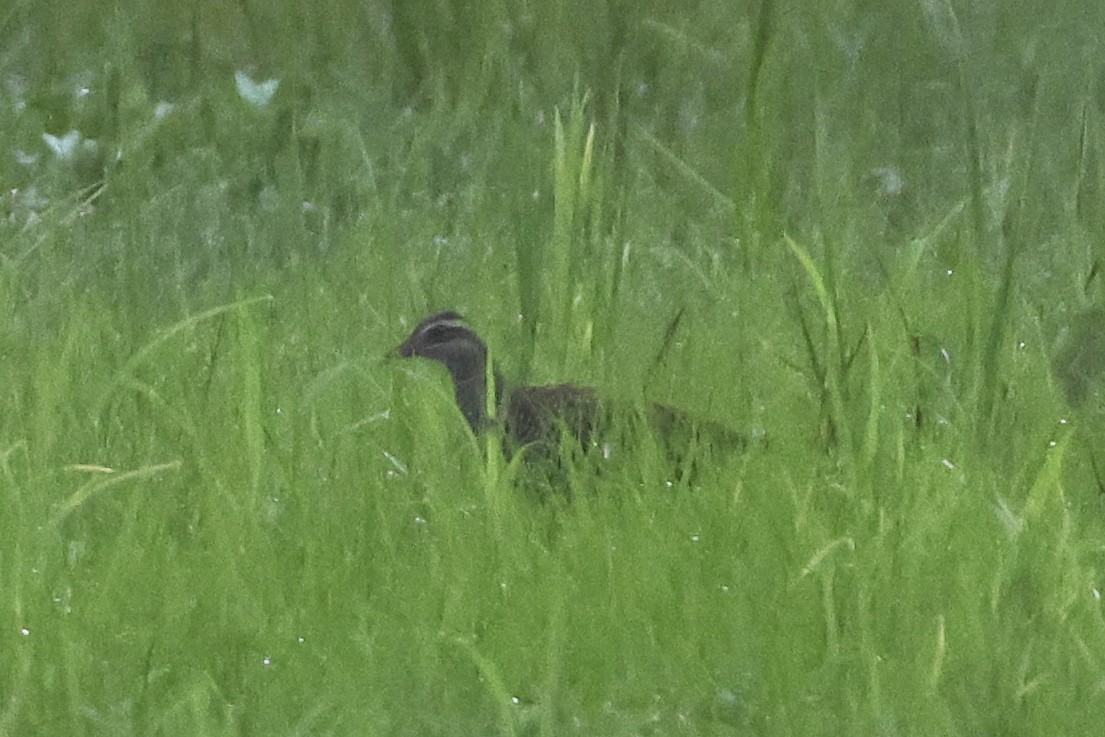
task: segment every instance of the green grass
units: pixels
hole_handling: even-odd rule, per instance
[[[327,12],[263,2],[78,8],[19,0],[0,13],[0,402],[0,734],[759,735],[1095,734],[1105,696],[1105,547],[1101,300],[1103,153],[1101,10],[1089,1],[1061,3],[1043,26],[1029,3],[889,2],[872,9],[711,2],[671,11],[663,3],[331,3]],[[566,470],[571,499],[534,500],[523,469],[468,432],[439,367],[390,355],[418,318],[442,308],[460,309],[481,330],[508,376],[535,382],[584,381],[626,401],[663,401],[764,437],[743,454],[706,463],[692,481],[678,480],[657,447],[624,448],[615,464]],[[252,105],[235,92],[234,72],[281,81],[268,105]],[[43,138],[73,130],[96,142],[55,154]]]

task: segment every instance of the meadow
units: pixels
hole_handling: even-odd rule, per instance
[[[1105,9],[1090,0],[1058,0],[1042,18],[1035,3],[888,0],[882,3],[515,1],[87,3],[10,1],[0,20],[0,735],[1039,735],[1096,733],[1105,701],[1105,431],[1103,264],[1105,249]],[[394,350],[420,318],[439,309],[457,309],[481,330],[506,376],[530,383],[582,382],[621,400],[666,402],[752,437],[744,453],[702,456],[694,476],[678,476],[657,446],[631,447],[612,469],[567,468],[564,495],[526,494],[526,469],[468,430],[440,365],[398,359]]]

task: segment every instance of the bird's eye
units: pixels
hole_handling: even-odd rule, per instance
[[[428,330],[425,335],[426,340],[430,342],[441,342],[448,338],[449,328],[442,325],[435,325]]]

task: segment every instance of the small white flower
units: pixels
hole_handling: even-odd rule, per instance
[[[262,108],[268,105],[278,89],[279,79],[272,78],[261,82],[256,82],[244,72],[239,71],[234,74],[237,92],[241,98],[256,108]]]
[[[69,132],[60,137],[47,133],[42,134],[42,139],[53,152],[57,158],[64,160],[69,160],[73,159],[82,140],[82,136],[78,130],[70,130]]]

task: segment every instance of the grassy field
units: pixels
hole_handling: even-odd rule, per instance
[[[88,4],[13,0],[0,18],[0,735],[1094,735],[1105,703],[1105,432],[1103,261],[1105,250],[1105,12],[1092,0],[1059,1],[1043,20],[1030,2],[741,3],[491,2],[228,2]],[[483,333],[506,375],[525,382],[581,381],[628,401],[664,401],[755,436],[746,453],[703,460],[693,480],[680,480],[655,447],[631,448],[613,470],[568,469],[571,499],[534,500],[521,476],[468,431],[440,366],[396,359],[392,351],[423,315],[457,308]]]

